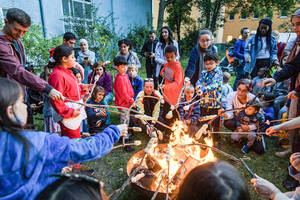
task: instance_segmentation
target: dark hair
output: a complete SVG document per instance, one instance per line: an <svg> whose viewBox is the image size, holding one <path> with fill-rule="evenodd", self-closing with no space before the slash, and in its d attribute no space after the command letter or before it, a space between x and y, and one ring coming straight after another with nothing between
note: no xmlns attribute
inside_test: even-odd
<svg viewBox="0 0 300 200"><path fill-rule="evenodd" d="M14 22L14 21L21 25L21 26L26 27L26 28L31 26L31 19L29 15L27 13L20 9L16 8L11 8L7 10L6 18L10 24Z"/></svg>
<svg viewBox="0 0 300 200"><path fill-rule="evenodd" d="M106 92L104 88L100 86L96 86L93 91L91 97L92 100L94 101L96 99L98 91L99 92L103 92L104 93L104 97L103 97L104 99L105 95Z"/></svg>
<svg viewBox="0 0 300 200"><path fill-rule="evenodd" d="M244 32L244 30L250 29L247 27L243 27L240 32L242 35Z"/></svg>
<svg viewBox="0 0 300 200"><path fill-rule="evenodd" d="M67 41L72 40L76 40L76 37L74 33L70 32L67 32L63 35L63 39Z"/></svg>
<svg viewBox="0 0 300 200"><path fill-rule="evenodd" d="M272 20L268 18L264 18L266 19L262 19L259 21L259 25L257 29L257 33L255 35L255 49L257 49L258 37L261 37L260 25L263 24L268 25L269 27L266 37L266 44L269 49L271 46L272 29Z"/></svg>
<svg viewBox="0 0 300 200"><path fill-rule="evenodd" d="M285 58L289 56L290 55L284 52L281 57L280 60L280 67L283 67L284 65L283 61L284 59Z"/></svg>
<svg viewBox="0 0 300 200"><path fill-rule="evenodd" d="M148 34L150 35L151 34L155 34L157 33L153 30L150 30Z"/></svg>
<svg viewBox="0 0 300 200"><path fill-rule="evenodd" d="M218 61L218 56L216 52L210 51L206 53L203 60L205 61L203 62L213 60L217 63Z"/></svg>
<svg viewBox="0 0 300 200"><path fill-rule="evenodd" d="M248 189L243 179L237 170L231 165L225 162L221 161L216 162L209 162L195 168L191 171L187 175L180 186L178 195L176 199L179 200L209 200L207 199L216 200L250 200Z"/></svg>
<svg viewBox="0 0 300 200"><path fill-rule="evenodd" d="M128 63L125 57L123 56L116 56L113 61L115 66L118 66L124 64L128 64Z"/></svg>
<svg viewBox="0 0 300 200"><path fill-rule="evenodd" d="M173 54L177 55L177 48L173 45L170 45L166 46L165 50L165 54L168 53L175 53Z"/></svg>
<svg viewBox="0 0 300 200"><path fill-rule="evenodd" d="M56 66L57 64L61 64L61 60L63 57L67 57L71 55L73 51L74 51L72 47L67 46L63 45L59 45L61 46L56 47L53 54L53 57L55 61Z"/></svg>
<svg viewBox="0 0 300 200"><path fill-rule="evenodd" d="M129 40L125 38L126 39L119 40L118 43L119 49L123 43L124 44L128 46L129 46L129 50L131 50L132 46L131 42L129 41L131 40Z"/></svg>
<svg viewBox="0 0 300 200"><path fill-rule="evenodd" d="M268 67L262 67L258 69L258 71L262 70L263 72L263 76L266 77L268 75L269 69Z"/></svg>
<svg viewBox="0 0 300 200"><path fill-rule="evenodd" d="M76 68L73 67L69 69L73 72L73 73L75 77L77 73L78 75L78 72L81 76L80 70Z"/></svg>
<svg viewBox="0 0 300 200"><path fill-rule="evenodd" d="M256 111L259 111L261 107L260 101L259 100L255 98L256 99L249 100L247 103L249 108L250 107L254 107Z"/></svg>
<svg viewBox="0 0 300 200"><path fill-rule="evenodd" d="M29 154L29 150L30 142L24 137L20 134L18 132L23 129L21 124L20 122L16 122L10 119L7 115L7 108L10 106L14 105L20 96L23 92L23 91L19 84L15 81L0 77L0 132L5 131L12 135L15 138L20 141L21 141L24 146L25 152L25 166L27 165ZM13 112L15 116L15 112L13 111Z"/></svg>
<svg viewBox="0 0 300 200"><path fill-rule="evenodd" d="M245 85L248 91L251 92L252 90L252 81L249 79L240 79L237 84L237 87L239 87L239 85Z"/></svg>
<svg viewBox="0 0 300 200"><path fill-rule="evenodd" d="M162 35L162 30L165 29L168 31L169 35L169 40L170 44L171 44L175 43L172 41L174 40L173 37L172 30L167 26L165 26L161 28L160 31L160 36L159 40L162 44L162 48L164 49L166 45L166 43Z"/></svg>
<svg viewBox="0 0 300 200"><path fill-rule="evenodd" d="M101 66L99 67L102 67L104 72L106 71L106 66L102 64L104 63L101 62L95 62L92 67L93 72L97 67Z"/></svg>
<svg viewBox="0 0 300 200"><path fill-rule="evenodd" d="M100 192L100 183L96 181L91 180L95 178L80 174L68 173L69 174L61 175L60 178L53 183L48 186L41 192L38 195L35 199L38 200L63 200L67 199L80 200L82 199L87 200L102 200L103 198L101 193Z"/></svg>

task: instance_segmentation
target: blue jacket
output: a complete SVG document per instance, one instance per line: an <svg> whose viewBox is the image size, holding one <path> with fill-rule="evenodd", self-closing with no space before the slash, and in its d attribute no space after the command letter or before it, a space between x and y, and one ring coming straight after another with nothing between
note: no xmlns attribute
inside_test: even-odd
<svg viewBox="0 0 300 200"><path fill-rule="evenodd" d="M139 76L138 75L134 78L133 78L129 76L129 79L133 89L134 93L134 100L136 100L136 98L139 93L139 92L143 90L143 79Z"/></svg>
<svg viewBox="0 0 300 200"><path fill-rule="evenodd" d="M19 134L23 136L30 144L29 147L27 163L26 164L24 144L10 134L4 131L0 133L0 199L3 200L30 200L35 198L43 189L56 180L56 179L48 176L55 173L60 173L62 168L68 165L70 160L75 163L83 162L96 159L108 153L112 148L114 143L117 142L120 136L120 130L115 126L109 126L100 134L84 139L70 139L67 137L61 137L57 134L52 134L44 132L26 131L21 131Z"/></svg>
<svg viewBox="0 0 300 200"><path fill-rule="evenodd" d="M235 42L234 47L233 54L236 58L244 60L244 50L246 42L247 41L239 39Z"/></svg>
<svg viewBox="0 0 300 200"><path fill-rule="evenodd" d="M107 110L106 113L108 115L104 116L100 116L102 115L96 116L97 112L98 113L103 109L109 110L107 109L109 108L96 108L86 107L86 111L89 128L89 132L92 133L99 131L100 131L107 126L106 122L108 117L109 118L110 118L110 114ZM88 104L99 105L106 105L102 99L102 101L98 103L90 99L90 100L87 101Z"/></svg>
<svg viewBox="0 0 300 200"><path fill-rule="evenodd" d="M261 38L258 38L257 47L257 49L255 49L255 35L252 35L247 41L245 46L244 53L245 60L248 60L250 57L250 63L246 63L244 69L244 71L250 74L254 68L256 62L256 58L258 53L262 46ZM271 46L269 47L270 51L270 64L272 64L276 59L277 61L277 41L275 37L273 36L271 36Z"/></svg>
<svg viewBox="0 0 300 200"><path fill-rule="evenodd" d="M200 104L198 103L193 104L195 105L190 106L189 110L184 110L183 107L192 103L190 102L186 103L179 104L178 110L180 115L181 120L186 120L190 119L192 124L197 124L198 120L200 117L201 112L200 109ZM181 102L186 102L186 99L182 97ZM193 103L195 101L194 99Z"/></svg>
<svg viewBox="0 0 300 200"><path fill-rule="evenodd" d="M194 85L200 77L199 76L199 61L198 48L198 44L191 50L189 59L187 69L186 67L185 73L185 77L189 77L191 79L191 83ZM211 47L211 51L218 53L217 52L217 47L213 45ZM204 65L203 68L204 69L206 69Z"/></svg>

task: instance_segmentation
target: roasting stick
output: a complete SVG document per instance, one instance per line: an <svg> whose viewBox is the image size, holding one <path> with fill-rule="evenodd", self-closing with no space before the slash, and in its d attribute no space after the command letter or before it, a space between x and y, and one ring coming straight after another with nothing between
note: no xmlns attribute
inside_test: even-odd
<svg viewBox="0 0 300 200"><path fill-rule="evenodd" d="M159 189L161 186L162 182L166 175L166 170L163 170L163 171L160 177L161 177L161 178L157 187L151 199L151 200L155 200L156 197L158 193Z"/></svg>

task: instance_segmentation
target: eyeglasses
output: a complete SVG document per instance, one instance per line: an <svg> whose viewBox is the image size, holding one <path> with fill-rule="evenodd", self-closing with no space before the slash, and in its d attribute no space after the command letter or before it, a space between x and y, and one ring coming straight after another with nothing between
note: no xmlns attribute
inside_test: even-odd
<svg viewBox="0 0 300 200"><path fill-rule="evenodd" d="M146 78L145 77L144 82L153 82L153 78Z"/></svg>
<svg viewBox="0 0 300 200"><path fill-rule="evenodd" d="M211 39L209 40L200 40L200 43L208 43L212 41Z"/></svg>

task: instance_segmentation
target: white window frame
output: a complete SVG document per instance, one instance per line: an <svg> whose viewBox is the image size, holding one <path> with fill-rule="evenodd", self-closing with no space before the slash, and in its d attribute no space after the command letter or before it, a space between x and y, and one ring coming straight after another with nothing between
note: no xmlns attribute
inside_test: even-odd
<svg viewBox="0 0 300 200"><path fill-rule="evenodd" d="M280 13L280 18L287 18L289 16L285 15L282 15L282 11L284 10L281 10Z"/></svg>
<svg viewBox="0 0 300 200"><path fill-rule="evenodd" d="M247 14L245 18L242 18L242 11L240 15L240 20L243 21L245 21L247 18Z"/></svg>
<svg viewBox="0 0 300 200"><path fill-rule="evenodd" d="M74 21L81 20L83 21L85 27L87 28L88 26L88 22L92 22L93 20L93 16L91 16L91 19L89 19L85 18L85 5L89 5L93 6L93 0L89 0L91 1L89 2L85 0L68 0L69 12L69 16L65 16L64 14L63 26L64 24L64 31L66 32L65 26L68 25L71 27L71 28L72 29L67 31L72 31L75 23ZM77 17L74 16L75 11L74 10L74 2L78 2L83 4L83 18ZM68 22L65 21L67 20Z"/></svg>

